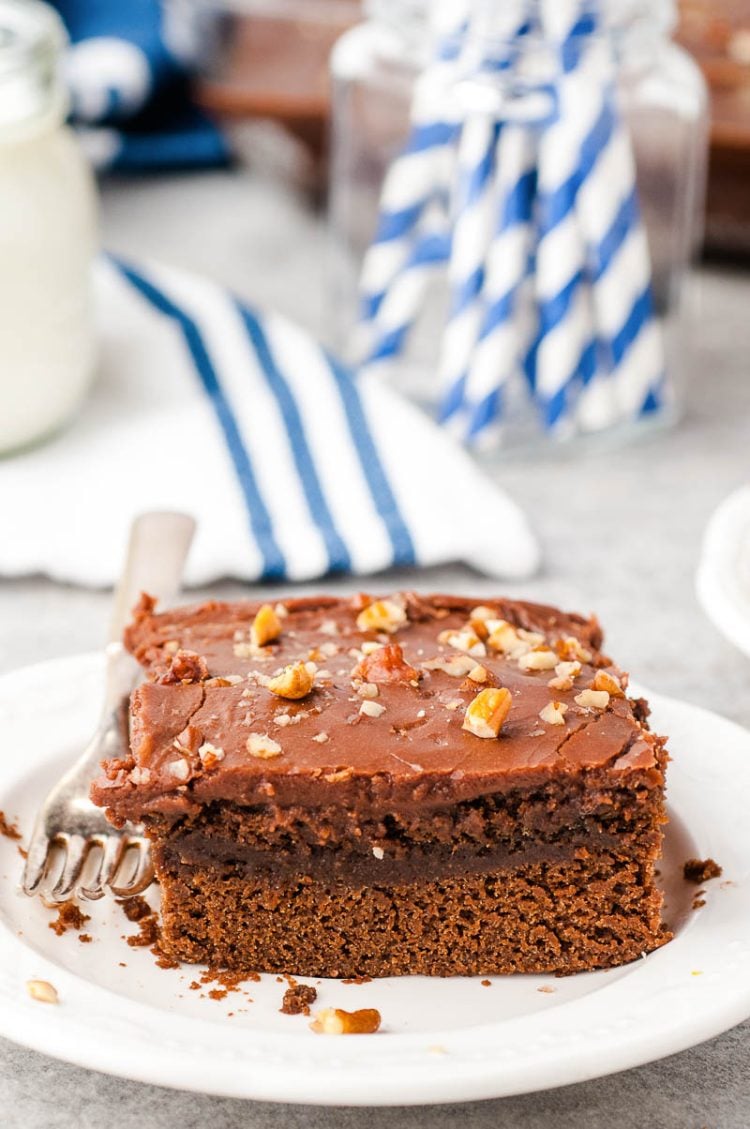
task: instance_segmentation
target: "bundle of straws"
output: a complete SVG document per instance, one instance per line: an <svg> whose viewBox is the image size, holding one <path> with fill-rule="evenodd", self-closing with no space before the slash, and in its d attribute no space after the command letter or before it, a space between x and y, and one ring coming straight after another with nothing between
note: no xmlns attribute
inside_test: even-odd
<svg viewBox="0 0 750 1129"><path fill-rule="evenodd" d="M447 274L451 300L441 342L438 372L441 420L466 442L477 445L496 444L508 415L509 397L521 390L546 430L558 434L600 430L661 410L664 397L664 349L652 299L650 258L639 209L631 144L619 109L615 83L616 67L606 21L605 0L432 0L434 56L415 84L408 142L385 175L376 236L365 257L361 277L364 372L393 367L403 356L435 272ZM621 14L632 0L615 0Z"/></svg>

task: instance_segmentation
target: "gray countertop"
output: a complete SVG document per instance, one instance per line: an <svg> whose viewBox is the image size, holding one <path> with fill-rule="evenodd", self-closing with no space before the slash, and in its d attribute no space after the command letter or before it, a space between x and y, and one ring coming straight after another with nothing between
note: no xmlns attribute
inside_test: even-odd
<svg viewBox="0 0 750 1129"><path fill-rule="evenodd" d="M605 625L610 651L647 686L700 704L750 726L747 662L708 623L694 598L693 577L703 529L712 509L731 489L747 480L750 431L750 273L705 267L698 276L701 302L689 351L688 412L678 428L635 445L586 458L506 464L492 470L528 512L543 542L544 572L529 582L507 587L509 592L597 613ZM94 1074L0 1040L0 1104L6 1129L189 1127L210 1124L216 1129L310 1126L340 1129L400 1127L495 1126L552 1129L740 1129L750 1126L750 1021L702 1046L637 1070L546 1093L464 1106L390 1110L326 1110L242 1102L183 1094ZM103 230L108 247L130 255L150 255L212 275L249 299L283 310L314 329L321 327L325 240L322 222L310 213L294 190L248 171L108 184L103 194ZM109 595L33 579L0 582L0 673L27 663L99 647L105 629ZM492 586L466 569L451 566L418 578L420 586L488 593ZM331 590L357 588L353 581L327 584ZM225 583L211 589L224 595L239 588ZM387 581L415 583L401 574Z"/></svg>

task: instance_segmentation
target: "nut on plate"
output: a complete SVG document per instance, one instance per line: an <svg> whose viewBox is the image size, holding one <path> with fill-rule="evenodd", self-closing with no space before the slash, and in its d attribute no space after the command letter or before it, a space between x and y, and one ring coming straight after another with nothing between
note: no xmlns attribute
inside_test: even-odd
<svg viewBox="0 0 750 1129"><path fill-rule="evenodd" d="M268 681L266 685L271 692L280 697L293 700L301 699L309 694L313 689L315 678L316 668L314 663L297 662L286 666L282 672Z"/></svg>
<svg viewBox="0 0 750 1129"><path fill-rule="evenodd" d="M356 620L356 626L361 631L371 631L393 633L406 623L408 618L405 609L392 600L385 599L372 602L359 613Z"/></svg>
<svg viewBox="0 0 750 1129"><path fill-rule="evenodd" d="M509 689L502 688L487 688L480 691L468 706L466 710L462 728L475 735L482 738L494 738L498 736L501 728L510 713L512 702L512 698Z"/></svg>
<svg viewBox="0 0 750 1129"><path fill-rule="evenodd" d="M282 625L276 610L269 604L264 604L257 612L251 627L250 635L251 641L255 646L262 646L277 639L282 631Z"/></svg>
<svg viewBox="0 0 750 1129"><path fill-rule="evenodd" d="M57 1004L59 1000L58 994L55 988L49 981L33 979L26 982L27 991L30 997L36 1001L53 1004Z"/></svg>
<svg viewBox="0 0 750 1129"><path fill-rule="evenodd" d="M381 1015L377 1009L362 1009L351 1012L337 1008L326 1008L316 1014L314 1022L310 1024L310 1029L316 1033L330 1035L373 1034L379 1030L381 1023Z"/></svg>

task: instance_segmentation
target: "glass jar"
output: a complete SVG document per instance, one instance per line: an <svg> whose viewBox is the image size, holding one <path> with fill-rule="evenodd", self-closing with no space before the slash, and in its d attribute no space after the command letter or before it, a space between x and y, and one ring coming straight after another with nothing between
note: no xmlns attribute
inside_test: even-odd
<svg viewBox="0 0 750 1129"><path fill-rule="evenodd" d="M92 176L71 131L64 125L68 105L57 67L66 36L56 12L36 0L0 0L0 401L0 454L18 449L54 431L68 419L84 395L94 372L94 333L91 294L91 266L95 248L95 201Z"/></svg>
<svg viewBox="0 0 750 1129"><path fill-rule="evenodd" d="M474 115L521 106L514 98L551 91L549 108L530 114L527 125L538 146L544 129L558 127L566 111L558 80L567 66L565 51L579 51L588 73L613 91L618 117L629 135L632 178L637 182L636 225L646 236L642 257L651 275L649 302L663 360L658 391L651 397L626 386L605 410L593 394L611 395L611 387L597 378L590 385L581 359L577 392L570 381L566 411L553 418L555 407L541 401L525 362L512 364L516 374L504 379L502 421L478 434L457 430L461 437L491 450L535 447L540 440L552 448L581 438L593 443L673 420L682 407L688 323L685 299L689 264L701 244L708 135L707 95L702 75L690 57L670 39L675 17L672 0L562 0L525 0L525 22L520 34L504 40L496 18L504 7L489 0L455 0L454 12L480 11L472 49L482 62L470 73L459 74L453 88L438 96L459 109L463 125ZM359 284L363 258L376 232L385 175L414 132L420 85L437 60L458 55L465 47L440 31L440 15L452 7L441 0L367 0L366 19L339 39L333 54L332 178L329 209L332 236L335 325L331 336L350 361L362 362L373 342L363 346ZM447 277L451 267L446 263L429 278L418 315L401 352L387 365L365 366L409 394L430 411L446 412L446 383L439 378L438 341L443 345L452 315ZM577 11L581 33L564 44L548 33L554 13ZM539 278L543 262L538 213L529 213L537 244L529 249L533 288L547 285ZM460 210L454 198L450 205L454 248ZM584 296L596 306L597 288L593 282ZM596 323L592 335L599 350L601 333ZM502 176L502 156L497 156L497 175ZM540 298L534 316L542 318Z"/></svg>

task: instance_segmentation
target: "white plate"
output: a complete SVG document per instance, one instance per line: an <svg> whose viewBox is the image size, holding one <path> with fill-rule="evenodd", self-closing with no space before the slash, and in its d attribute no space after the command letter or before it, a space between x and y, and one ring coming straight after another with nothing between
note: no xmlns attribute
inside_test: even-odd
<svg viewBox="0 0 750 1129"><path fill-rule="evenodd" d="M750 1015L750 827L745 810L750 787L750 734L730 722L677 701L651 695L654 728L670 734L673 760L669 770L670 822L663 868L669 919L676 929L676 939L659 951L625 968L564 978L520 976L494 979L488 988L477 979L394 978L356 985L319 981L317 1006L378 1007L384 1027L376 1036L326 1037L311 1033L306 1019L278 1013L284 986L268 975L240 992L217 1001L189 988L197 969L161 970L147 950L128 948L121 936L136 930L108 899L91 906L91 944L81 944L74 933L58 938L47 926L53 914L16 890L21 862L14 843L0 839L0 1034L41 1051L84 1066L156 1084L245 1098L328 1104L414 1104L486 1098L558 1086L638 1065L710 1038ZM97 656L85 656L31 667L0 679L0 807L28 833L36 806L49 785L91 732L100 699L101 665ZM681 879L681 866L686 857L711 855L724 866L724 878L708 884L704 908L690 909L695 890ZM24 986L29 978L49 979L60 993L58 1007L31 1001Z"/></svg>

